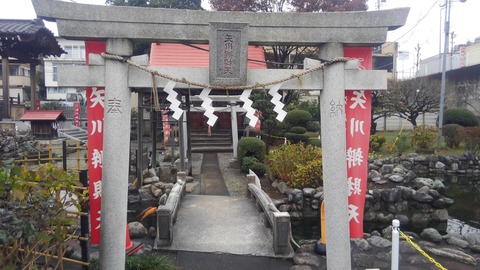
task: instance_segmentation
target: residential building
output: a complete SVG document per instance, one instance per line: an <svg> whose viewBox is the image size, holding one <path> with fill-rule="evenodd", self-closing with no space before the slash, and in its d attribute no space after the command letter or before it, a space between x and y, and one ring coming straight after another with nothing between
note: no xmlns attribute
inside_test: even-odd
<svg viewBox="0 0 480 270"><path fill-rule="evenodd" d="M68 40L58 37L56 38L58 43L66 53L58 57L54 56L50 57L44 59L44 69L45 87L44 91L40 91L41 100L67 100L67 94L80 94L85 98L85 88L59 87L58 84L58 67L63 66L86 65L85 50L85 45L84 41L72 40Z"/></svg>
<svg viewBox="0 0 480 270"><path fill-rule="evenodd" d="M374 70L387 70L387 79L396 79L397 70L398 42L387 42L383 44L373 48L372 65Z"/></svg>
<svg viewBox="0 0 480 270"><path fill-rule="evenodd" d="M22 103L26 100L30 100L29 95L30 97L30 64L20 63L12 58L10 58L9 71L9 87L10 97L14 103ZM1 75L0 77L0 85L3 83ZM0 74L2 74L2 66L0 66Z"/></svg>

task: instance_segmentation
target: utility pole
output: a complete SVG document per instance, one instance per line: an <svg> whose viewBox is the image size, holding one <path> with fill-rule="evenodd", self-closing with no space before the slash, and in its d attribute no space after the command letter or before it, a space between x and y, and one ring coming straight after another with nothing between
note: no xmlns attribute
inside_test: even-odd
<svg viewBox="0 0 480 270"><path fill-rule="evenodd" d="M441 89L440 94L439 122L438 127L437 148L440 148L442 144L442 136L444 107L445 105L445 98L446 76L446 69L448 50L449 44L450 16L451 4L451 0L446 0L445 14L444 31L444 47L442 63Z"/></svg>
<svg viewBox="0 0 480 270"><path fill-rule="evenodd" d="M449 44L450 22L451 4L452 0L446 0L445 5L445 10L444 33L444 47L442 63L441 89L440 94L439 122L438 127L437 148L441 148L442 138L443 120L443 116L445 104L445 99L446 77L446 73L447 57L449 49ZM465 0L459 0L459 2L464 3L467 1Z"/></svg>

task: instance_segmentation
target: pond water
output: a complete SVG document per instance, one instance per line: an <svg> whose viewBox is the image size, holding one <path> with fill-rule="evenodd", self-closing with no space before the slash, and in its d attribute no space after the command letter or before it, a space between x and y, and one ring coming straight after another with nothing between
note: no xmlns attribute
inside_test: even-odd
<svg viewBox="0 0 480 270"><path fill-rule="evenodd" d="M464 222L473 227L480 228L480 175L446 175L431 177L433 179L438 179L442 180L446 188L446 196L454 200L454 204L449 207L448 210L450 217Z"/></svg>
<svg viewBox="0 0 480 270"><path fill-rule="evenodd" d="M449 218L448 227L447 231L454 231L463 235L466 235L472 232L480 232L480 175L443 175L439 176L420 176L441 180L444 184L446 188L445 196L453 199L455 203L448 208ZM319 218L309 218L302 221L292 221L292 234L295 240L310 239L320 239L320 233Z"/></svg>

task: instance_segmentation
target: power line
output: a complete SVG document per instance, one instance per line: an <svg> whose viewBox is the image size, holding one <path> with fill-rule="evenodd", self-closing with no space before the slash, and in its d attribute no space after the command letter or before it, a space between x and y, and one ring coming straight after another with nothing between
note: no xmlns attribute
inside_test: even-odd
<svg viewBox="0 0 480 270"><path fill-rule="evenodd" d="M394 41L395 42L402 38L411 31L417 27L419 23L423 21L426 17L432 10L438 2L438 0L434 2L434 3L425 14L421 19L417 21L417 23L405 33Z"/></svg>
<svg viewBox="0 0 480 270"><path fill-rule="evenodd" d="M390 46L405 36L410 32L416 28L420 23L421 22L426 18L438 2L438 0L436 0L426 13L425 13L423 17L418 20L410 29L401 36L391 43L384 47L386 47ZM408 39L405 41L401 43L403 43L407 42L411 37L414 34L412 33Z"/></svg>

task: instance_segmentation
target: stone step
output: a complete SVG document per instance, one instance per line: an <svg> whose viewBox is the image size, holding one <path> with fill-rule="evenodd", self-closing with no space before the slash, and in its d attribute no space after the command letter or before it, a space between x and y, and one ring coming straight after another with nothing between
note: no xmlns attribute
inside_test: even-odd
<svg viewBox="0 0 480 270"><path fill-rule="evenodd" d="M195 153L215 152L233 152L233 148L232 145L226 146L193 146L192 144L192 152Z"/></svg>
<svg viewBox="0 0 480 270"><path fill-rule="evenodd" d="M192 152L196 153L205 152L231 152L233 151L231 134L231 130L213 130L209 137L207 130L201 129L203 130L191 130L191 142Z"/></svg>
<svg viewBox="0 0 480 270"><path fill-rule="evenodd" d="M233 141L229 138L221 138L203 137L192 137L191 140L192 143L200 143L198 144L207 143L217 143L215 142L222 143L230 143Z"/></svg>
<svg viewBox="0 0 480 270"><path fill-rule="evenodd" d="M70 127L72 128L63 129L59 129L59 132L63 134L64 137L66 137L70 139L86 142L88 139L88 134L86 129L82 127L83 128L77 127Z"/></svg>

